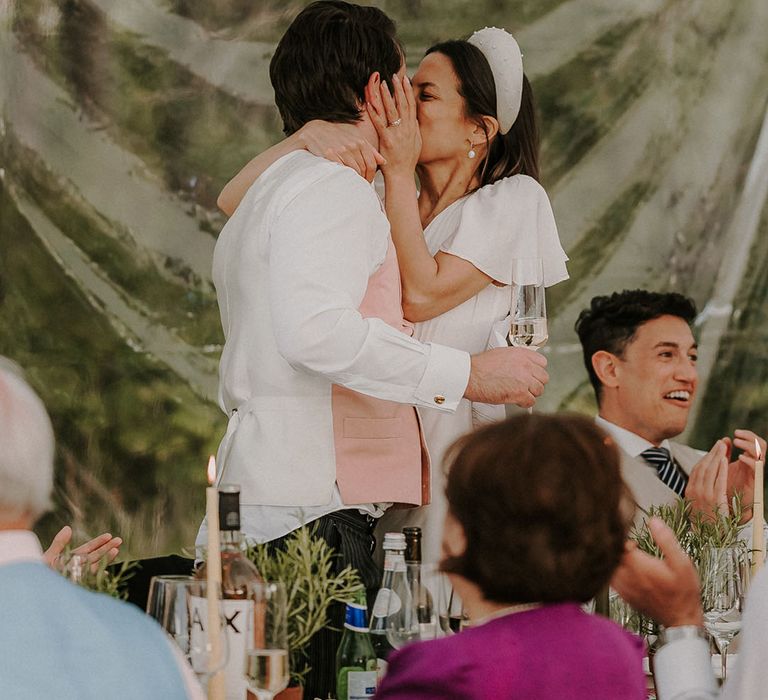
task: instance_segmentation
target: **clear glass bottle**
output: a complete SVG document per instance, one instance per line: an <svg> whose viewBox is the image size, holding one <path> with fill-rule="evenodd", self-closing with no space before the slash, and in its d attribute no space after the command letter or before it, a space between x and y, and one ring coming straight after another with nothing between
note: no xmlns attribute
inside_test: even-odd
<svg viewBox="0 0 768 700"><path fill-rule="evenodd" d="M246 654L246 639L248 627L248 617L252 611L252 605L248 600L252 593L263 581L255 565L245 556L243 535L240 530L240 487L235 485L220 485L219 490L219 519L222 578L222 605L226 623L228 655L225 671L227 700L246 700L247 682L244 673ZM207 574L205 561L195 574L198 579L205 579Z"/></svg>
<svg viewBox="0 0 768 700"><path fill-rule="evenodd" d="M343 635L336 655L336 700L363 700L374 697L377 686L377 658L371 642L368 627L365 592L361 591L356 597L354 602L347 603Z"/></svg>
<svg viewBox="0 0 768 700"><path fill-rule="evenodd" d="M406 573L416 609L419 626L419 635L422 640L434 639L436 635L437 623L435 608L432 594L422 580L422 557L421 548L422 532L420 527L407 527L402 530L406 543L405 555Z"/></svg>
<svg viewBox="0 0 768 700"><path fill-rule="evenodd" d="M415 610L406 575L406 568L404 556L405 546L405 536L401 533L386 533L383 546L385 552L384 569L382 584L377 594L371 617L370 632L372 645L376 653L379 674L385 673L387 659L394 649L418 636L418 630L413 628L415 621Z"/></svg>

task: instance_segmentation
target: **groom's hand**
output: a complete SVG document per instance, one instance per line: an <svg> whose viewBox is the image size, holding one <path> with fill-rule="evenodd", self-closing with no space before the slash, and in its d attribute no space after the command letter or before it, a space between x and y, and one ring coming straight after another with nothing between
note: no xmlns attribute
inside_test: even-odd
<svg viewBox="0 0 768 700"><path fill-rule="evenodd" d="M470 377L464 397L472 401L493 404L512 403L525 408L533 407L537 398L543 393L544 385L550 380L545 368L548 362L544 356L525 348L495 348L476 355L472 356Z"/></svg>

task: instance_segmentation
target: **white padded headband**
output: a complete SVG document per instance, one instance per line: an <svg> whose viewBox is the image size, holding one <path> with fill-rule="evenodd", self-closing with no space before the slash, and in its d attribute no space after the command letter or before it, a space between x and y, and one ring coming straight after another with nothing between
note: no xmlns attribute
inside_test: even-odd
<svg viewBox="0 0 768 700"><path fill-rule="evenodd" d="M506 134L512 127L520 111L523 81L523 72L522 55L514 37L503 29L492 27L476 31L467 41L477 47L483 54L489 63L494 79L497 97L497 116L501 134Z"/></svg>

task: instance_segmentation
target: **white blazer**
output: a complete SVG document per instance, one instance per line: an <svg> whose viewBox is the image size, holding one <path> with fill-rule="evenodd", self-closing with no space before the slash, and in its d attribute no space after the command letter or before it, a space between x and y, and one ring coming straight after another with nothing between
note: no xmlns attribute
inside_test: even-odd
<svg viewBox="0 0 768 700"><path fill-rule="evenodd" d="M422 344L376 318L363 318L358 310L371 276L385 260L390 228L373 188L352 170L300 151L279 159L255 182L220 235L214 252L213 273L225 339L220 365L219 404L231 419L219 449L220 481L240 484L242 504L296 506L322 505L330 502L335 480L334 436L331 409L331 386L335 383L373 397L454 412L469 380L469 354L435 344Z"/></svg>

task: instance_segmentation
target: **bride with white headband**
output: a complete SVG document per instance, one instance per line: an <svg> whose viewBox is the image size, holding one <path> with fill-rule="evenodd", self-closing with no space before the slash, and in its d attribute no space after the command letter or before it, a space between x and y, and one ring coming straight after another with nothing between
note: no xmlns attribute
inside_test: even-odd
<svg viewBox="0 0 768 700"><path fill-rule="evenodd" d="M487 28L475 33L468 41L449 41L430 47L412 79L412 91L406 78L394 81L393 97L383 83L379 95L368 94L369 112L379 135L386 197L385 204L402 276L404 316L415 324L414 336L423 342L437 342L474 353L485 350L493 324L510 313L510 284L524 282L514 276L522 259L541 259L547 287L568 278L562 249L548 197L539 182L539 135L531 87L523 72L522 57L516 40L503 29ZM377 528L382 532L416 525L423 528L423 560L439 562L445 510L443 461L450 444L473 428L473 406L465 399L453 415L421 410L424 433L432 460L432 504L416 509L386 511ZM499 411L495 417L504 419L502 407L483 407L485 416L493 408ZM413 170L417 172L420 186L417 199Z"/></svg>
<svg viewBox="0 0 768 700"><path fill-rule="evenodd" d="M521 260L541 258L546 286L567 279L566 256L560 244L549 199L539 182L539 137L531 87L524 74L520 49L514 38L503 29L485 28L466 40L448 41L429 48L411 82L403 73L391 78L392 93L382 80L366 90L367 111L379 135L385 191L385 206L402 276L404 316L415 325L414 337L423 342L435 342L473 353L485 350L493 324L505 318L510 310L510 288ZM423 529L423 559L434 562L441 558L441 534L446 509L442 464L447 449L456 439L473 428L473 405L464 399L454 414L421 411L424 435L432 459L431 504L420 508L387 510L378 526L379 533L417 525ZM275 158L268 150L249 164L224 189L218 203L227 214L232 212L247 189ZM303 144L318 155L337 154L346 125L311 122L303 128ZM362 157L336 158L365 175ZM482 407L499 409L494 418L504 418L503 407ZM360 141L355 133L350 150ZM421 186L417 193L414 170Z"/></svg>

